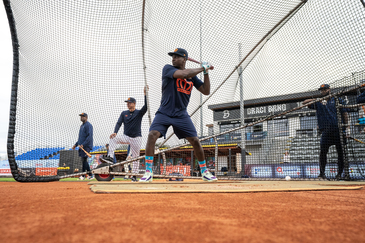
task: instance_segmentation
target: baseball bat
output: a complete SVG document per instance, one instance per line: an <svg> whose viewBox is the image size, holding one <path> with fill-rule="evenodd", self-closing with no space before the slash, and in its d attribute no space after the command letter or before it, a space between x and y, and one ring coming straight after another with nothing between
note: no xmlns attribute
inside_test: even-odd
<svg viewBox="0 0 365 243"><path fill-rule="evenodd" d="M86 155L90 158L93 157L86 151L85 151L83 147L77 146L84 151Z"/></svg>
<svg viewBox="0 0 365 243"><path fill-rule="evenodd" d="M355 141L360 143L365 144L365 142L362 141L358 139L354 138L350 136L351 137L347 137L353 139Z"/></svg>
<svg viewBox="0 0 365 243"><path fill-rule="evenodd" d="M194 62L198 64L200 64L202 63L190 57L188 57L188 61ZM211 70L215 69L214 68L214 66L211 66Z"/></svg>

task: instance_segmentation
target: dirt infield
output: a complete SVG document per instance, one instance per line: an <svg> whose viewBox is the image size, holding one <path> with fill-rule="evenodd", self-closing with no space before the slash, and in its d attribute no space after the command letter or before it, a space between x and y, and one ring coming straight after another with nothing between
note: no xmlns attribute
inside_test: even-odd
<svg viewBox="0 0 365 243"><path fill-rule="evenodd" d="M323 191L255 193L227 193L191 194L187 193L169 194L96 194L90 191L87 182L20 183L14 182L0 182L0 242L144 242L365 242L365 190Z"/></svg>

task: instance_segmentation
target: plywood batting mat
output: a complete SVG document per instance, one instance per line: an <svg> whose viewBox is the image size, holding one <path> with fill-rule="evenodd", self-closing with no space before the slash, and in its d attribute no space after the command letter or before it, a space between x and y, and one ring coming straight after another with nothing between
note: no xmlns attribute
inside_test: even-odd
<svg viewBox="0 0 365 243"><path fill-rule="evenodd" d="M343 182L329 182L307 181L249 181L239 182L219 181L214 183L185 181L183 182L168 182L160 181L146 184L127 182L91 182L89 183L91 191L95 193L236 193L259 192L281 192L286 191L290 192L297 191L310 191L333 190L355 190L364 188L359 183Z"/></svg>

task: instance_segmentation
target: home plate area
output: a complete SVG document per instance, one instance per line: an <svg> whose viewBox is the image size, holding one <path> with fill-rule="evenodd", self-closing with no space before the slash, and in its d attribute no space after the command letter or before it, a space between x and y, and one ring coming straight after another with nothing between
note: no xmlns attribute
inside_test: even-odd
<svg viewBox="0 0 365 243"><path fill-rule="evenodd" d="M347 190L356 190L363 189L365 182L315 181L244 181L240 182L222 181L211 183L200 181L185 181L181 182L157 180L154 182L146 184L130 182L121 182L117 181L113 182L92 182L88 183L92 192L97 193L232 193L267 192L284 192L307 191Z"/></svg>

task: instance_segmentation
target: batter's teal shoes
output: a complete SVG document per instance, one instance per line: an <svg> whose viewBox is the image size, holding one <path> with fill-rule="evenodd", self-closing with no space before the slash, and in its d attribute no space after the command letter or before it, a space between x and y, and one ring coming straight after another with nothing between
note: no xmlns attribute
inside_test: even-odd
<svg viewBox="0 0 365 243"><path fill-rule="evenodd" d="M213 175L207 170L203 173L202 172L202 177L203 181L212 182L217 181L217 178Z"/></svg>
<svg viewBox="0 0 365 243"><path fill-rule="evenodd" d="M150 171L146 171L142 178L138 181L142 183L149 183L153 181L153 173L149 172Z"/></svg>

